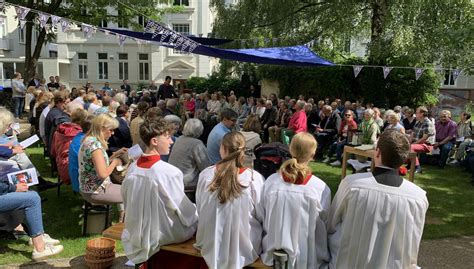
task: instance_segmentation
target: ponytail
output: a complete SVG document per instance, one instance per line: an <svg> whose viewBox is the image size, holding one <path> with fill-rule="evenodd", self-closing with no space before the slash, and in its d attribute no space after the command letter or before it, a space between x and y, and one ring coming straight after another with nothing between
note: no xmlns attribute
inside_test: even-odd
<svg viewBox="0 0 474 269"><path fill-rule="evenodd" d="M228 153L226 157L216 164L216 171L214 177L209 186L209 192L217 192L217 197L222 205L223 204L230 200L239 197L245 187L239 183L239 171L243 166L243 161L245 149L245 139L241 133L236 132L232 132L225 135L222 141L222 145Z"/></svg>
<svg viewBox="0 0 474 269"><path fill-rule="evenodd" d="M301 184L312 171L307 164L308 161L312 159L316 152L317 142L311 134L304 132L295 135L292 139L290 146L290 151L292 158L288 160L283 163L280 169L281 174L285 182L296 184Z"/></svg>
<svg viewBox="0 0 474 269"><path fill-rule="evenodd" d="M312 171L307 165L299 164L296 158L291 158L283 163L280 169L280 171L286 182L294 184L298 184L301 183Z"/></svg>

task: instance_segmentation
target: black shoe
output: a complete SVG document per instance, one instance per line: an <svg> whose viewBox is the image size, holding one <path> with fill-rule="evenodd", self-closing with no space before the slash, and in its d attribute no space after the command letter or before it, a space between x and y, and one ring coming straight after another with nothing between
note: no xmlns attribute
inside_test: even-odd
<svg viewBox="0 0 474 269"><path fill-rule="evenodd" d="M56 183L55 183L48 181L45 180L43 183L38 184L38 191L44 191L49 189L56 188L62 184L62 182Z"/></svg>

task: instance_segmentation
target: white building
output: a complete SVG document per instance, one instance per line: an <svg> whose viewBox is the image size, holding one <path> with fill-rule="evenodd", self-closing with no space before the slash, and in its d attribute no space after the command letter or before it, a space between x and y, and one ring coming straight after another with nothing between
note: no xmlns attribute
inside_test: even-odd
<svg viewBox="0 0 474 269"><path fill-rule="evenodd" d="M212 72L216 62L209 57L192 54L186 54L167 48L149 44L139 45L129 38L121 48L116 37L97 32L91 39L85 39L83 33L77 28L64 33L59 28L55 43L44 44L38 66L38 73L47 79L51 75L59 75L62 82L71 87L81 86L90 81L95 88L102 87L106 81L113 87L118 87L124 79L128 79L133 86L140 84L149 84L150 80L155 80L159 85L168 74L173 78L173 83L177 86L183 88L187 79L192 76L206 76ZM25 31L19 28L14 7L9 7L4 15L0 13L0 86L9 86L14 71L22 72L24 67ZM161 22L170 28L180 33L206 37L212 30L211 25L213 18L209 6L209 0L175 0L174 5L183 5L183 12L179 14L167 14ZM110 28L124 28L124 25L103 21L102 26ZM145 24L145 19L137 16L137 22ZM116 15L118 11L111 9L108 14Z"/></svg>

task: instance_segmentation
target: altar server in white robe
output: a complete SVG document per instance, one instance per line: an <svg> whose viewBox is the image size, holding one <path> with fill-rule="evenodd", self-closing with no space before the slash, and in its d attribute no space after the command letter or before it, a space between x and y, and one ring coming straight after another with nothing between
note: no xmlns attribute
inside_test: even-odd
<svg viewBox="0 0 474 269"><path fill-rule="evenodd" d="M126 212L125 221L125 228L122 235L122 243L127 257L136 264L145 262L160 250L161 246L185 241L191 238L197 229L197 212L195 206L184 193L183 174L179 169L159 159L161 154L169 154L169 149L172 142L170 135L168 123L162 119L158 119L148 122L144 122L140 128L140 137L147 146L145 153L135 162L131 164L122 185L122 195Z"/></svg>
<svg viewBox="0 0 474 269"><path fill-rule="evenodd" d="M329 187L319 178L312 175L312 171L308 164L316 153L317 143L314 137L310 134L304 132L296 135L291 139L290 152L293 158L285 162L278 173L273 174L266 180L262 197L262 204L264 212L264 235L262 243L263 249L262 260L266 265L273 266L273 251L282 249L288 256L288 268L304 269L309 268L319 268L330 260L327 242L326 222L329 212L331 195Z"/></svg>
<svg viewBox="0 0 474 269"><path fill-rule="evenodd" d="M388 130L381 135L377 144L374 161L376 166L373 172L350 175L342 180L332 203L328 223L329 243L331 255L330 268L344 269L349 268L416 268L419 246L422 235L428 203L425 191L413 183L401 178L398 173L398 169L408 157L410 146L406 136L394 130Z"/></svg>
<svg viewBox="0 0 474 269"><path fill-rule="evenodd" d="M209 268L214 269L239 269L254 262L258 257L261 251L262 225L262 216L256 212L260 202L264 179L258 172L242 167L245 149L245 138L240 132L232 132L225 135L221 143L220 152L222 160L215 165L203 170L200 174L196 192L196 205L199 216L199 220L195 246L200 250Z"/></svg>

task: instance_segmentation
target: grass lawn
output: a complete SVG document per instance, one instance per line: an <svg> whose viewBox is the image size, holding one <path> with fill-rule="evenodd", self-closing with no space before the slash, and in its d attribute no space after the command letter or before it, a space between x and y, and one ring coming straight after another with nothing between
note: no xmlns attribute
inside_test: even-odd
<svg viewBox="0 0 474 269"><path fill-rule="evenodd" d="M433 239L466 235L474 235L474 210L474 188L469 182L469 174L462 172L460 168L449 167L442 169L431 167L424 167L423 173L415 175L415 183L427 191L430 205L426 219L423 239ZM98 235L85 238L81 236L82 221L80 217L82 201L79 195L73 195L70 186L62 186L60 198L56 193L56 189L49 190L40 194L49 200L43 204L43 219L46 232L50 234L55 238L60 239L65 248L64 252L57 256L57 258L74 257L84 255L86 241ZM6 240L2 239L0 243L0 265L29 262L31 255L32 247L28 246L27 240ZM340 179L341 170L321 163L312 163L313 172L328 184L332 191L333 197L337 189ZM43 159L43 148L32 147L28 152L33 162L43 175L52 181L57 181L49 177L50 173L49 161ZM120 243L118 243L118 252L122 251ZM118 220L116 215L113 220Z"/></svg>

